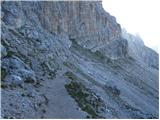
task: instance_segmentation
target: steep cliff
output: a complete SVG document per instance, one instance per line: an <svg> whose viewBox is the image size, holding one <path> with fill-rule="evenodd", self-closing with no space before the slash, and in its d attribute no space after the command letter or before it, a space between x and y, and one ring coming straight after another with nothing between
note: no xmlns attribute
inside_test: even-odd
<svg viewBox="0 0 160 120"><path fill-rule="evenodd" d="M151 67L146 64L141 64L142 61L130 53L130 49L128 41L121 36L121 28L114 17L103 10L101 1L97 1L93 2L89 1L56 1L58 2L50 1L35 1L31 2L23 1L19 2L3 1L1 4L2 8L1 13L1 91L2 101L1 114L2 118L158 118L158 81L158 66ZM158 54L154 59L158 60Z"/></svg>
<svg viewBox="0 0 160 120"><path fill-rule="evenodd" d="M133 35L129 33L126 33L128 32L124 29L123 28L122 33L123 39L124 37L127 41L128 39L128 54L137 60L142 64L144 64L149 67L157 69L159 69L159 57L158 53L157 53L153 50L144 45L144 43L142 39L141 39L139 35Z"/></svg>

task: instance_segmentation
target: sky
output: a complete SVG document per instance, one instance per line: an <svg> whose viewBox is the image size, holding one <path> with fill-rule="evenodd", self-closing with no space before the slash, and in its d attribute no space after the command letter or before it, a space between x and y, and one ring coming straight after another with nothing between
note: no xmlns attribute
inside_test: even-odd
<svg viewBox="0 0 160 120"><path fill-rule="evenodd" d="M102 2L104 9L112 15L116 17L118 23L120 23L122 28L125 28L129 33L134 34L138 33L144 41L145 45L156 50L158 53L158 47L160 40L160 0L103 0Z"/></svg>

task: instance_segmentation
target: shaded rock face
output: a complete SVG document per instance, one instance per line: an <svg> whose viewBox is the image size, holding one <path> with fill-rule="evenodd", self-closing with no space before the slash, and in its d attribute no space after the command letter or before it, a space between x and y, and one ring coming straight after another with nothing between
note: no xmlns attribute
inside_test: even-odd
<svg viewBox="0 0 160 120"><path fill-rule="evenodd" d="M29 2L23 1L19 2L3 1L1 13L2 13L1 23L2 23L1 29L2 33L1 38L1 58L2 62L1 69L1 80L2 108L2 118L158 118L158 82L158 67L157 60L158 58L152 50L148 49L144 50L145 55L140 54L139 49L137 49L138 55L135 54L133 47L130 47L131 44L121 35L121 29L115 18L103 10L101 1L92 2L80 1L55 2L51 1L41 2ZM146 60L148 64L141 64Z"/></svg>
<svg viewBox="0 0 160 120"><path fill-rule="evenodd" d="M104 46L106 47L101 48L99 51L106 56L112 59L118 59L126 56L128 52L127 50L128 48L128 43L125 39L121 38L121 39L114 40L110 42L108 42L110 43Z"/></svg>
<svg viewBox="0 0 160 120"><path fill-rule="evenodd" d="M159 57L158 53L157 53L153 50L145 46L142 39L141 40L140 36L135 36L129 33L127 33L127 31L123 29L122 31L122 35L128 42L128 52L130 56L131 56L140 62L142 63L140 64L145 64L149 67L156 69L160 69L158 68L159 64Z"/></svg>

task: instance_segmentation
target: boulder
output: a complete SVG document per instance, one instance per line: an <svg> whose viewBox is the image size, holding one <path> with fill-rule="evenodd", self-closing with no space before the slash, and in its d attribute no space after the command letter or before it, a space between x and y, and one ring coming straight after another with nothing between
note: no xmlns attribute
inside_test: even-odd
<svg viewBox="0 0 160 120"><path fill-rule="evenodd" d="M7 55L7 51L5 47L1 44L1 56L2 58L6 56Z"/></svg>
<svg viewBox="0 0 160 120"><path fill-rule="evenodd" d="M20 76L14 75L8 75L5 79L4 81L6 85L14 86L18 85L22 85L24 82L24 78L23 80Z"/></svg>
<svg viewBox="0 0 160 120"><path fill-rule="evenodd" d="M36 79L34 71L25 69L19 69L17 72L17 74L23 78L25 83L36 83Z"/></svg>

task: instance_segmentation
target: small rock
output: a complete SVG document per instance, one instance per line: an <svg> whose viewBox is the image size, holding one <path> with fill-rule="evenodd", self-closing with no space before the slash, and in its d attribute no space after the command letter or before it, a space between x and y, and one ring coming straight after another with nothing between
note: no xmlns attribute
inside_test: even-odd
<svg viewBox="0 0 160 120"><path fill-rule="evenodd" d="M25 79L25 81L23 82L30 83L36 83L36 79L34 71L25 69L20 69L18 72L18 73L21 77Z"/></svg>
<svg viewBox="0 0 160 120"><path fill-rule="evenodd" d="M4 68L10 69L12 71L13 69L13 73L15 69L24 68L25 68L25 63L18 58L14 56L15 57L5 58L3 59L2 64L4 66L6 67Z"/></svg>
<svg viewBox="0 0 160 120"><path fill-rule="evenodd" d="M1 44L1 56L2 58L6 56L7 54L6 48Z"/></svg>
<svg viewBox="0 0 160 120"><path fill-rule="evenodd" d="M9 85L20 85L24 83L23 79L19 76L15 75L10 75L6 77L4 81L6 82L4 83L7 83Z"/></svg>

